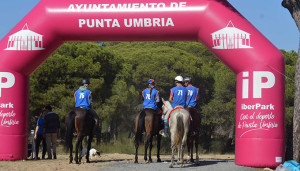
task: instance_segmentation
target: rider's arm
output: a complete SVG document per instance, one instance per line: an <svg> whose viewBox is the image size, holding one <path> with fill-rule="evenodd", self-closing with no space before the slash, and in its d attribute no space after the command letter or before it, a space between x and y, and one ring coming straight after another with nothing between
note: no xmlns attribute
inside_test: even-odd
<svg viewBox="0 0 300 171"><path fill-rule="evenodd" d="M169 102L172 103L173 99L173 94L171 89L170 92Z"/></svg>
<svg viewBox="0 0 300 171"><path fill-rule="evenodd" d="M159 92L158 91L155 99L156 104L157 102L158 104L160 100L159 96Z"/></svg>

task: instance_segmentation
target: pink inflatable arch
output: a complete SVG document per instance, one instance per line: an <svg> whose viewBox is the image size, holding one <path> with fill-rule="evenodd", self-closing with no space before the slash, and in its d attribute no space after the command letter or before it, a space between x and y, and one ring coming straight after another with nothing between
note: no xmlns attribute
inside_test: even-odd
<svg viewBox="0 0 300 171"><path fill-rule="evenodd" d="M284 77L279 73L284 73L284 58L280 51L269 41L225 0L191 0L187 1L181 0L154 0L150 1L128 0L111 1L107 0L87 0L83 1L75 0L41 0L37 6L0 41L0 106L1 110L0 139L0 160L19 160L26 159L27 149L29 75L39 66L60 46L67 41L201 41L233 71L237 76L236 119L236 134L235 163L239 165L261 167L275 167L284 161L284 90L285 82Z"/></svg>

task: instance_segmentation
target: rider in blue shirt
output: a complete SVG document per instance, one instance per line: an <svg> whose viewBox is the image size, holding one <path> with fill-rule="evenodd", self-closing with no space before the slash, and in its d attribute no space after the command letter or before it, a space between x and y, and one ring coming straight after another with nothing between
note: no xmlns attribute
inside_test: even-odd
<svg viewBox="0 0 300 171"><path fill-rule="evenodd" d="M99 121L99 118L95 111L91 108L92 97L92 93L88 88L88 87L90 83L88 79L83 79L82 82L82 86L80 86L78 90L74 93L75 103L75 107L79 108L83 108L86 109L90 117L95 120L95 125L98 125Z"/></svg>
<svg viewBox="0 0 300 171"><path fill-rule="evenodd" d="M177 85L170 90L170 95L169 100L172 104L172 108L185 108L186 106L186 101L188 92L184 86L183 88L183 78L182 76L179 76L175 77L175 84ZM165 116L164 121L164 126L165 124L164 131L160 131L160 133L162 136L167 137L168 135L168 118L165 118L168 116Z"/></svg>
<svg viewBox="0 0 300 171"><path fill-rule="evenodd" d="M159 101L159 91L154 88L155 86L155 81L154 79L150 79L149 81L148 79L148 88L147 88L142 91L142 95L144 100L143 105L143 109L148 108L152 108L150 109L157 110L158 108L158 107L156 103L160 102Z"/></svg>
<svg viewBox="0 0 300 171"><path fill-rule="evenodd" d="M184 80L184 85L185 85L188 92L187 101L186 99L186 104L187 108L190 108L190 110L196 110L197 100L198 102L199 96L199 88L193 86L191 83L192 80L191 77L185 77ZM196 134L196 132L194 132L193 121L191 117L190 127L189 132L192 136ZM191 116L192 118L192 115Z"/></svg>
<svg viewBox="0 0 300 171"><path fill-rule="evenodd" d="M191 83L191 78L189 77L185 77L184 80L184 85L185 85L188 92L188 94L186 102L186 107L191 107L195 108L197 104L197 102L199 98L199 90L198 88L193 86Z"/></svg>

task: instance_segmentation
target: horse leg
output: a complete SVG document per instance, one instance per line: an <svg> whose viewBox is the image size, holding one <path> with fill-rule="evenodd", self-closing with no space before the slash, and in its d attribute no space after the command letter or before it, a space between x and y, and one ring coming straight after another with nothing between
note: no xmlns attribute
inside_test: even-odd
<svg viewBox="0 0 300 171"><path fill-rule="evenodd" d="M195 145L196 159L196 164L199 165L200 164L198 152L199 137L199 133L197 133L197 135L195 137Z"/></svg>
<svg viewBox="0 0 300 171"><path fill-rule="evenodd" d="M135 150L136 148L135 157L135 162L133 163L138 163L138 152L139 142L135 142Z"/></svg>
<svg viewBox="0 0 300 171"><path fill-rule="evenodd" d="M70 144L69 145L70 154L69 159L69 164L72 163L73 159L72 150L73 152L73 144L72 143Z"/></svg>
<svg viewBox="0 0 300 171"><path fill-rule="evenodd" d="M185 167L184 166L183 155L184 157L184 145L185 147L184 142L181 146L181 148L177 151L180 151L181 164L181 168Z"/></svg>
<svg viewBox="0 0 300 171"><path fill-rule="evenodd" d="M175 159L174 155L175 147L173 144L173 141L171 147L172 151L172 155L171 162L169 166L169 168L173 168L174 164L174 159Z"/></svg>
<svg viewBox="0 0 300 171"><path fill-rule="evenodd" d="M159 133L157 136L157 162L161 162L160 155L160 148L161 140L161 136Z"/></svg>
<svg viewBox="0 0 300 171"><path fill-rule="evenodd" d="M176 148L177 148L178 154L178 159L177 164L180 164L181 162L180 154L180 150L181 148L179 144Z"/></svg>
<svg viewBox="0 0 300 171"><path fill-rule="evenodd" d="M149 161L147 161L147 152L150 140L150 135L148 132L146 136L147 137L146 140L147 138L145 145L144 159L146 163L149 163Z"/></svg>
<svg viewBox="0 0 300 171"><path fill-rule="evenodd" d="M191 157L190 161L193 163L194 162L193 155L193 147L194 137L192 137L191 142L190 146L191 144L190 149Z"/></svg>
<svg viewBox="0 0 300 171"><path fill-rule="evenodd" d="M153 141L153 135L150 136L149 145L149 158L148 162L152 163L151 153L153 145L152 143Z"/></svg>
<svg viewBox="0 0 300 171"><path fill-rule="evenodd" d="M87 163L90 163L89 158L90 154L91 144L93 139L93 135L90 135L88 141L87 151L86 160Z"/></svg>
<svg viewBox="0 0 300 171"><path fill-rule="evenodd" d="M81 135L78 135L78 136L75 149L75 158L76 164L80 164L80 162L78 162L78 150L83 138Z"/></svg>
<svg viewBox="0 0 300 171"><path fill-rule="evenodd" d="M82 146L82 141L79 146L79 163L81 163L82 155L82 151L83 147Z"/></svg>
<svg viewBox="0 0 300 171"><path fill-rule="evenodd" d="M188 154L187 163L191 163L191 137L189 137L187 141L187 148Z"/></svg>

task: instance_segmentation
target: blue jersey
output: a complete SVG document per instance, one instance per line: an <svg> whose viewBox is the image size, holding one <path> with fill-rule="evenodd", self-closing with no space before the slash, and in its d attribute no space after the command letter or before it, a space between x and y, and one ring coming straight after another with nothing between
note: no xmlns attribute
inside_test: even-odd
<svg viewBox="0 0 300 171"><path fill-rule="evenodd" d="M43 133L44 123L44 119L43 118L39 118L37 121L37 125L35 125L39 127L37 131L37 135L42 135Z"/></svg>
<svg viewBox="0 0 300 171"><path fill-rule="evenodd" d="M172 107L175 108L177 106L181 106L185 108L186 108L186 100L187 96L188 92L187 94L187 89L185 87L181 86L177 86L172 88L170 93L171 93L172 96L173 94L173 98Z"/></svg>
<svg viewBox="0 0 300 171"><path fill-rule="evenodd" d="M75 93L74 95L75 99L75 107L81 107L87 109L85 110L90 110L91 108L90 96L92 92L91 91L87 89L83 91L82 92L79 88Z"/></svg>
<svg viewBox="0 0 300 171"><path fill-rule="evenodd" d="M196 107L198 99L199 99L199 94L198 96L199 90L199 89L193 86L187 86L186 88L188 92L188 94L186 102L186 106Z"/></svg>
<svg viewBox="0 0 300 171"><path fill-rule="evenodd" d="M156 103L159 98L159 91L155 89L152 89L151 96L150 93L151 88L147 88L143 90L142 93L143 99L144 97L143 109L147 108L151 108L155 110L158 108Z"/></svg>

